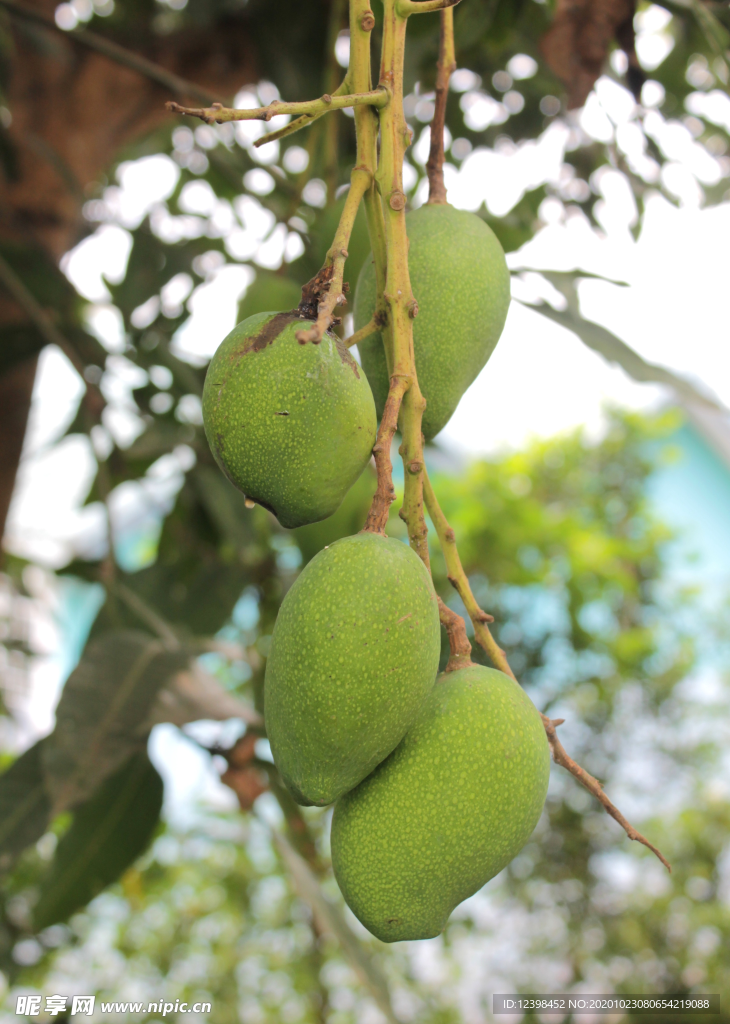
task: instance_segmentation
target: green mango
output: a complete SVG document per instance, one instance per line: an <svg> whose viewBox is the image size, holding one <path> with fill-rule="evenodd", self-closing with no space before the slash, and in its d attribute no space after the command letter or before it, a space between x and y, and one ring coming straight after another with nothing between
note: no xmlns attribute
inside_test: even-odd
<svg viewBox="0 0 730 1024"><path fill-rule="evenodd" d="M413 325L415 363L420 388L427 401L422 427L425 438L430 439L440 432L452 416L463 394L482 370L492 353L504 327L510 300L510 278L503 251L492 229L475 214L446 205L425 205L407 215L406 222L409 241L409 265L412 290L418 305L418 313ZM361 361L373 390L378 416L382 415L388 392L389 378L381 334L376 333L358 345ZM355 331L366 325L374 314L376 299L375 269L372 261L368 261L361 272L357 285L354 308Z"/></svg>
<svg viewBox="0 0 730 1024"><path fill-rule="evenodd" d="M216 461L230 481L250 499L272 511L284 527L292 528L321 520L333 514L370 459L376 436L376 418L372 394L367 380L342 342L328 331L319 344L299 344L295 333L309 325L294 312L256 314L234 328L216 351L207 371L203 394L203 417L207 438Z"/></svg>
<svg viewBox="0 0 730 1024"><path fill-rule="evenodd" d="M264 708L266 728L275 763L294 798L304 805L327 805L360 782L396 747L415 718L437 675L440 650L440 631L437 601L429 573L412 549L400 541L367 532L339 540L319 553L307 565L284 598L275 626L265 674Z"/></svg>
<svg viewBox="0 0 730 1024"><path fill-rule="evenodd" d="M301 285L286 276L267 270L257 269L255 279L248 287L239 304L237 320L240 322L258 313L270 310L278 310L297 309L301 299Z"/></svg>
<svg viewBox="0 0 730 1024"><path fill-rule="evenodd" d="M550 759L546 736L537 710L520 686L498 670L472 665L441 675L401 745L357 787L340 798L335 808L331 833L332 861L337 882L350 908L371 933L385 942L436 937L442 931L453 909L503 869L529 839L541 814L547 791Z"/></svg>
<svg viewBox="0 0 730 1024"><path fill-rule="evenodd" d="M342 503L333 515L326 519L309 525L300 527L293 531L294 538L306 564L322 549L340 539L354 534L363 528L377 487L377 477L373 468L369 465L348 492Z"/></svg>

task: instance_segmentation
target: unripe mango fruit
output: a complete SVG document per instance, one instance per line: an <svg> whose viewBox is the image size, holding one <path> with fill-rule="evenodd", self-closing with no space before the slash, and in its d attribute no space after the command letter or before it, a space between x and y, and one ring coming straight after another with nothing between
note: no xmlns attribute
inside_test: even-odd
<svg viewBox="0 0 730 1024"><path fill-rule="evenodd" d="M474 665L441 675L408 733L390 756L356 788L341 797L335 807L331 835L332 859L335 876L348 905L369 931L384 942L435 937L442 931L453 909L503 869L527 841L536 825L546 797L549 771L549 749L539 713L519 684L497 670Z"/></svg>
<svg viewBox="0 0 730 1024"><path fill-rule="evenodd" d="M510 299L510 277L501 245L490 227L475 214L446 205L423 205L407 215L406 222L410 245L408 256L412 290L419 308L413 324L414 350L418 383L427 403L422 422L423 435L428 439L438 434L452 416L462 395L479 374L493 352L504 326ZM376 333L358 345L362 364L374 394L378 416L382 415L388 392L389 378L381 334ZM354 310L355 330L364 327L373 316L376 300L375 270L372 261L367 261L357 283Z"/></svg>
<svg viewBox="0 0 730 1024"><path fill-rule="evenodd" d="M440 652L440 631L437 601L429 573L417 555L403 542L370 533L362 533L341 539L320 552L307 565L284 598L275 626L265 674L264 708L266 728L274 760L289 790L299 803L320 806L331 803L362 780L396 747L417 715L436 678Z"/></svg>
<svg viewBox="0 0 730 1024"><path fill-rule="evenodd" d="M230 481L250 499L272 511L284 527L292 528L330 517L367 464L376 438L376 418L372 394L367 379L337 336L327 331L319 344L297 342L296 333L311 324L293 312L255 314L234 328L216 351L208 369L203 392L203 416L207 438L216 461Z"/></svg>

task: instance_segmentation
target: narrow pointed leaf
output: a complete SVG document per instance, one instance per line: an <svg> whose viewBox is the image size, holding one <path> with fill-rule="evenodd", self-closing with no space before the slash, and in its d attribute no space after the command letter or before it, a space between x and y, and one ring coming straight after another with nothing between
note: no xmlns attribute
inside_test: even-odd
<svg viewBox="0 0 730 1024"><path fill-rule="evenodd" d="M345 956L387 1020L393 1024L399 1024L399 1019L392 1008L387 980L375 963L367 950L348 924L341 910L325 896L316 877L306 862L296 851L281 833L274 831L273 836L280 854L289 871L298 894L303 901L308 904L319 926L337 939Z"/></svg>
<svg viewBox="0 0 730 1024"><path fill-rule="evenodd" d="M43 759L47 786L51 794L55 812L72 807L88 799L99 785L127 759L139 744L139 728L148 717L159 691L188 664L189 655L179 650L173 651L162 642L142 633L127 631L107 633L89 644L81 661L66 683L56 714L56 727L44 746Z"/></svg>
<svg viewBox="0 0 730 1024"><path fill-rule="evenodd" d="M44 779L41 751L47 740L41 740L19 757L0 777L0 870L9 867L16 856L44 834L50 821L51 806Z"/></svg>
<svg viewBox="0 0 730 1024"><path fill-rule="evenodd" d="M705 392L686 378L662 366L645 361L639 354L604 327L584 319L569 309L564 311L558 311L547 305L529 307L576 334L585 345L598 353L607 361L618 364L632 379L644 383L657 383L671 387L679 399L690 404L708 406L716 410L726 411L723 405L711 395Z"/></svg>
<svg viewBox="0 0 730 1024"><path fill-rule="evenodd" d="M180 726L204 719L216 721L238 718L251 725L263 726L263 718L254 708L223 688L214 676L202 669L199 665L193 664L188 670L177 673L168 685L160 691L141 730L148 731L155 724L165 722Z"/></svg>
<svg viewBox="0 0 730 1024"><path fill-rule="evenodd" d="M163 799L162 780L150 761L145 750L139 750L101 786L92 798L75 811L72 824L59 842L50 870L41 883L39 898L34 911L34 924L37 930L64 920L84 906L110 884L118 879L146 848L158 823Z"/></svg>

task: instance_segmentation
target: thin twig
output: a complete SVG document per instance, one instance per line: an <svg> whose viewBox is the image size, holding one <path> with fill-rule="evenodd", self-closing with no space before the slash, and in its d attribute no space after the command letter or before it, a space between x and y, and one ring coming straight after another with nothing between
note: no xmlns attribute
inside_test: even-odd
<svg viewBox="0 0 730 1024"><path fill-rule="evenodd" d="M216 101L217 97L204 88L186 80L138 54L123 47L88 29L61 30L54 19L33 8L29 8L15 0L0 0L0 5L16 17L35 22L62 35L77 44L93 50L155 82L178 95L194 97L203 103L211 103Z"/></svg>
<svg viewBox="0 0 730 1024"><path fill-rule="evenodd" d="M453 22L453 7L440 11L440 33L434 113L431 124L430 151L426 167L429 181L429 204L447 204L447 199L443 169L445 156L444 149L445 119L450 77L452 72L456 69Z"/></svg>
<svg viewBox="0 0 730 1024"><path fill-rule="evenodd" d="M254 143L254 147L259 148L267 143L281 139L315 123L328 112L330 107L317 114L311 115L303 115L290 122L289 124L276 131L267 134L258 139ZM341 95L347 94L350 88L349 81L349 71L343 81L335 91L331 93L332 97L338 97Z"/></svg>
<svg viewBox="0 0 730 1024"><path fill-rule="evenodd" d="M377 488L367 518L363 532L371 532L384 535L388 519L390 506L395 498L395 490L392 480L392 465L390 457L391 446L397 427L399 413L403 397L408 385L407 378L395 376L390 379L390 387L373 452L377 473Z"/></svg>
<svg viewBox="0 0 730 1024"><path fill-rule="evenodd" d="M75 348L58 329L49 316L4 258L0 254L0 280L17 303L21 307L46 343L55 345L62 350L84 381L86 389L85 402L90 413L97 422L100 418L101 413L106 403L101 391L84 378L85 365Z"/></svg>
<svg viewBox="0 0 730 1024"><path fill-rule="evenodd" d="M273 141L277 141L311 125L324 116L327 111L324 111L316 115L302 115L277 131L265 134L260 138L254 141L253 146L259 148Z"/></svg>
<svg viewBox="0 0 730 1024"><path fill-rule="evenodd" d="M334 110L363 105L382 107L388 102L388 91L382 87L369 92L353 94L326 94L317 99L307 101L287 102L276 100L264 107L242 109L225 107L219 103L214 103L210 106L201 108L185 107L173 101L169 101L166 105L170 112L196 117L209 124L222 123L245 120L260 120L266 122L279 115L306 116L320 115Z"/></svg>
<svg viewBox="0 0 730 1024"><path fill-rule="evenodd" d="M474 626L475 637L496 667L517 682L504 651L499 647L488 627L488 623L494 621L493 617L482 611L475 599L457 550L453 531L440 507L427 474L425 474L424 485L425 501L438 536L447 566L448 578L462 599ZM553 720L541 714L554 762L565 768L593 795L598 799L605 809L624 829L629 838L639 842L651 850L671 873L671 866L659 850L631 825L605 794L600 783L567 755L556 735L555 728L563 720Z"/></svg>
<svg viewBox="0 0 730 1024"><path fill-rule="evenodd" d="M397 12L400 17L407 17L412 14L429 13L442 10L456 6L461 0L414 0L398 0L396 7Z"/></svg>
<svg viewBox="0 0 730 1024"><path fill-rule="evenodd" d="M343 344L349 348L358 344L374 334L382 330L384 323L381 317L376 313L370 321L363 327L344 340Z"/></svg>
<svg viewBox="0 0 730 1024"><path fill-rule="evenodd" d="M567 754L557 736L555 727L563 723L561 719L552 720L545 715L541 715L544 727L555 763L565 768L593 795L598 799L608 813L625 831L629 838L642 844L652 851L671 874L671 865L660 851L631 825L605 794L600 782L588 773Z"/></svg>

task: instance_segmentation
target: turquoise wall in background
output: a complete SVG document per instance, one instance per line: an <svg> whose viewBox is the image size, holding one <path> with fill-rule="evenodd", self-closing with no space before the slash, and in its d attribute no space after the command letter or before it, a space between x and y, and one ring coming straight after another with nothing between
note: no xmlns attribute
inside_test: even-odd
<svg viewBox="0 0 730 1024"><path fill-rule="evenodd" d="M691 423L685 423L663 443L659 467L648 481L648 495L660 517L678 534L668 548L669 567L674 578L687 583L698 583L716 593L718 588L730 593L730 468L700 432Z"/></svg>

